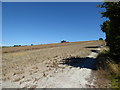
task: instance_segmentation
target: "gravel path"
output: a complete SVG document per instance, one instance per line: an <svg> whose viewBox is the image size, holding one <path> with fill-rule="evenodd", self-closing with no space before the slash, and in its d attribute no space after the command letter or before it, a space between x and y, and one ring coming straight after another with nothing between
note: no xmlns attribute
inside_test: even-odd
<svg viewBox="0 0 120 90"><path fill-rule="evenodd" d="M89 80L91 77L92 69L93 69L95 65L94 61L95 63L95 58L97 57L98 53L94 52L91 53L91 54L87 56L82 63L78 64L80 63L77 63L76 67L68 66L66 65L62 66L66 68L62 69L64 70L58 69L54 72L49 72L47 77L43 78L39 81L38 80L37 84L38 82L37 87L48 88L86 88L95 87L94 84L94 78L90 83ZM99 50L100 50L100 48L96 49ZM54 76L50 76L50 74L52 75ZM79 64L79 66L77 65Z"/></svg>

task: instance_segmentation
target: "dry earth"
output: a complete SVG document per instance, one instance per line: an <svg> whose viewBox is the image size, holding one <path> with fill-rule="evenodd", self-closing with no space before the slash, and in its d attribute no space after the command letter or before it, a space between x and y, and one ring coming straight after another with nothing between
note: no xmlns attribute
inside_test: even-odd
<svg viewBox="0 0 120 90"><path fill-rule="evenodd" d="M5 51L3 48L2 63L2 87L5 88L80 88L95 87L94 83L95 77L92 77L92 70L94 70L95 63L95 59L98 53L97 50L100 50L100 47L97 46L105 45L105 42L103 41L86 41L88 42L84 42L66 43L65 45L61 44L56 44L51 47L50 44L48 47L47 45L45 46L43 45L39 47L38 45L36 49L31 50L29 46L29 48L27 51L22 48L22 50L18 50L14 51L14 48L9 48L9 50L5 49ZM16 48L20 48L22 47L18 47ZM4 53L7 52L9 53Z"/></svg>

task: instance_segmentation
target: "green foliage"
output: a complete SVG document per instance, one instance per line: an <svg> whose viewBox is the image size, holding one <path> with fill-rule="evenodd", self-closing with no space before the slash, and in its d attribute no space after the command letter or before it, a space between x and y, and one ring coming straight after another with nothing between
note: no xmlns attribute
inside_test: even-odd
<svg viewBox="0 0 120 90"><path fill-rule="evenodd" d="M106 33L106 38L107 46L109 46L109 37L110 25L110 21L108 20L104 22L101 26L101 30L105 33Z"/></svg>
<svg viewBox="0 0 120 90"><path fill-rule="evenodd" d="M120 8L120 2L104 2L103 4L98 7L105 8L106 10L107 11L100 13L102 14L102 18L103 17L109 18L109 21L105 21L101 27L102 31L106 33L106 41L108 45L110 48L110 52L112 57L115 61L120 62L120 21L119 23L120 17L120 10L119 12Z"/></svg>
<svg viewBox="0 0 120 90"><path fill-rule="evenodd" d="M99 40L103 40L103 38L99 38Z"/></svg>
<svg viewBox="0 0 120 90"><path fill-rule="evenodd" d="M14 45L14 47L20 47L22 45Z"/></svg>
<svg viewBox="0 0 120 90"><path fill-rule="evenodd" d="M62 40L61 43L64 43L68 41Z"/></svg>
<svg viewBox="0 0 120 90"><path fill-rule="evenodd" d="M111 76L111 80L112 88L120 88L120 84L119 86L120 82L120 76L112 75Z"/></svg>

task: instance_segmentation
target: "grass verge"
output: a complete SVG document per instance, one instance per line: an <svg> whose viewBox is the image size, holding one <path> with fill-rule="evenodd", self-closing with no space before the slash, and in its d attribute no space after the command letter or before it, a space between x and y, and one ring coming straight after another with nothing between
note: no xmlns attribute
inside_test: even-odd
<svg viewBox="0 0 120 90"><path fill-rule="evenodd" d="M110 58L110 54L109 49L108 47L104 47L101 51L97 58L97 62L96 66L99 72L98 78L102 78L101 79L103 78L108 80L109 81L111 82L108 84L110 84L109 88L119 88L120 90L120 63L115 63L115 61Z"/></svg>

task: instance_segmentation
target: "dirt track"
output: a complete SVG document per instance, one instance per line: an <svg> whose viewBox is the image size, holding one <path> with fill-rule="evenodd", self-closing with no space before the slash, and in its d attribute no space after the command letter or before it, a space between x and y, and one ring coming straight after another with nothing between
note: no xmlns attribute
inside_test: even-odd
<svg viewBox="0 0 120 90"><path fill-rule="evenodd" d="M82 59L88 56L93 52L93 54L97 52L94 51L100 46L106 44L102 41L89 41L87 42L79 42L72 44L68 43L68 44L62 46L60 45L53 47L45 48L45 47L41 49L41 48L33 50L24 51L23 48L21 51L10 53L3 53L2 60L2 66L3 74L2 72L3 77L3 81L2 85L4 89L5 87L14 88L58 88L81 88L90 87L94 87L93 80L89 81L89 79L91 76L91 72L92 68L86 66L80 67L82 66L76 66L70 63L65 63L64 61L68 59L76 59L82 60L79 62L82 62L86 59Z"/></svg>

